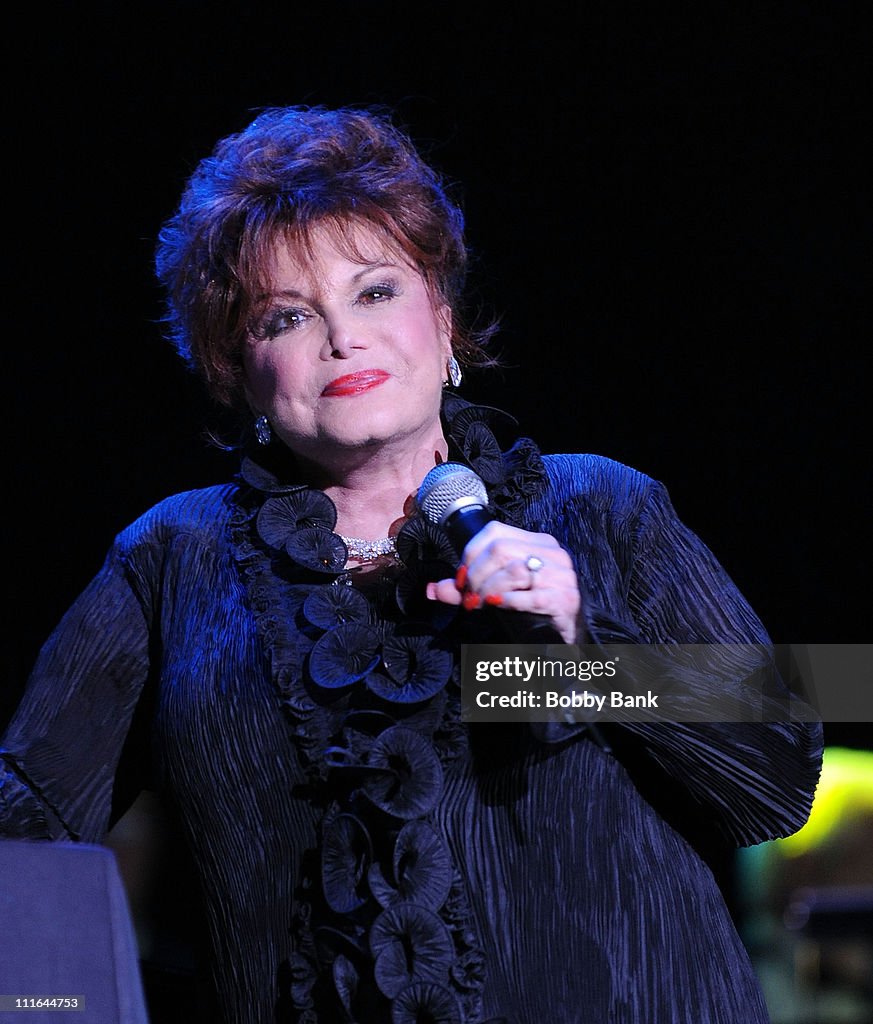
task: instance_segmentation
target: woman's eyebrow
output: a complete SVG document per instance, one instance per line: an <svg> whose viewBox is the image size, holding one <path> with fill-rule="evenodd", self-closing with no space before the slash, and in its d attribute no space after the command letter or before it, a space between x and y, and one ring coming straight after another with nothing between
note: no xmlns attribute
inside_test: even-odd
<svg viewBox="0 0 873 1024"><path fill-rule="evenodd" d="M399 269L400 265L394 261L380 260L365 265L350 278L349 284L356 284L370 272L385 269ZM273 289L262 298L307 298L307 293L293 287Z"/></svg>
<svg viewBox="0 0 873 1024"><path fill-rule="evenodd" d="M379 261L363 266L361 270L351 277L351 283L358 283L360 279L373 270L390 269L398 269L399 265L397 263L385 260L379 260Z"/></svg>

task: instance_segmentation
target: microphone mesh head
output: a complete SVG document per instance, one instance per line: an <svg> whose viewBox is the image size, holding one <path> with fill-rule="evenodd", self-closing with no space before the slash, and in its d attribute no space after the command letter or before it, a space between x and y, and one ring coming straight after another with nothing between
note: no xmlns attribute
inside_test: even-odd
<svg viewBox="0 0 873 1024"><path fill-rule="evenodd" d="M435 467L425 476L417 495L417 503L423 514L430 522L440 525L451 512L464 505L479 505L487 509L488 500L487 490L481 478L474 472L464 465L448 462Z"/></svg>

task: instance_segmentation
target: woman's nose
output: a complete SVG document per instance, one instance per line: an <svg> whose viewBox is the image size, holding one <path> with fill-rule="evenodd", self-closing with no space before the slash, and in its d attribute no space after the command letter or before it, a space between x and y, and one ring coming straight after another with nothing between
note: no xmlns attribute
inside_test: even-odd
<svg viewBox="0 0 873 1024"><path fill-rule="evenodd" d="M368 347L365 329L354 317L346 313L329 315L325 318L327 327L324 352L326 358L348 358L354 350Z"/></svg>

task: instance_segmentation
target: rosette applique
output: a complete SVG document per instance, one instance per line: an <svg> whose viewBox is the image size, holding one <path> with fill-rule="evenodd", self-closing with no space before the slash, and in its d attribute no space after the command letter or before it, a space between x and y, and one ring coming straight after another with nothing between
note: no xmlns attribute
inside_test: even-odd
<svg viewBox="0 0 873 1024"><path fill-rule="evenodd" d="M395 726L388 729L377 738L369 752L368 763L371 767L391 770L391 775L381 774L371 776L364 783L363 792L374 805L384 812L402 820L408 820L428 814L435 806L441 794L443 777L442 767L432 745L426 738L407 728Z"/></svg>
<svg viewBox="0 0 873 1024"><path fill-rule="evenodd" d="M373 864L369 870L369 887L381 906L387 908L399 902L412 902L435 912L444 905L450 892L452 877L452 864L449 852L442 838L425 821L410 821L401 829L394 846L390 878L386 878L381 865Z"/></svg>
<svg viewBox="0 0 873 1024"><path fill-rule="evenodd" d="M352 587L340 586L318 587L310 593L303 604L303 612L307 620L315 626L325 630L346 623L368 623L370 615L370 606L368 601Z"/></svg>
<svg viewBox="0 0 873 1024"><path fill-rule="evenodd" d="M347 560L348 553L344 543L338 536L316 527L311 527L298 530L287 541L285 547L287 553L296 563L315 572L334 573L340 572Z"/></svg>
<svg viewBox="0 0 873 1024"><path fill-rule="evenodd" d="M336 523L336 509L328 497L322 492L316 490L304 489L283 496L271 498L264 502L257 516L257 529L262 539L274 548L283 548L291 535L298 530L319 527L328 531L332 530Z"/></svg>
<svg viewBox="0 0 873 1024"><path fill-rule="evenodd" d="M501 451L494 435L485 424L476 422L471 425L464 438L463 449L466 461L477 466L477 473L486 484L499 484L504 478L505 472L503 464Z"/></svg>
<svg viewBox="0 0 873 1024"><path fill-rule="evenodd" d="M344 813L338 815L324 832L322 852L322 879L325 898L331 909L340 914L350 913L365 904L367 897L367 873L373 858L372 845L366 827L353 815Z"/></svg>
<svg viewBox="0 0 873 1024"><path fill-rule="evenodd" d="M395 1001L392 1010L392 1024L418 1024L423 1020L437 1024L459 1024L463 1019L460 1006L456 997L451 991L439 985L424 983L413 983L404 990Z"/></svg>
<svg viewBox="0 0 873 1024"><path fill-rule="evenodd" d="M291 925L296 950L283 970L282 1004L296 1024L389 1020L394 1024L483 1024L480 1005L486 966L476 935L467 895L446 843L430 820L443 792L445 768L466 749L467 736L460 715L458 652L464 633L456 608L425 600L424 583L453 575L458 558L443 533L419 516L409 519L396 538L403 573L370 589L353 587L353 575L344 571L348 551L334 531L337 512L326 494L294 483L294 462L279 444L244 459L232 523L233 551L293 734L311 778L311 800L322 812L318 849L308 852ZM513 430L514 420L498 410L473 406L449 394L444 399L444 427L452 459L466 462L487 482L495 516L511 523L545 477L539 454L529 441L503 451L499 437Z"/></svg>
<svg viewBox="0 0 873 1024"><path fill-rule="evenodd" d="M317 642L310 655L309 669L313 681L320 687L331 689L348 686L366 677L379 663L379 636L375 629L357 622L344 622L327 631Z"/></svg>
<svg viewBox="0 0 873 1024"><path fill-rule="evenodd" d="M385 673L374 672L366 682L370 690L390 703L413 704L426 700L442 690L448 681L453 667L453 659L451 653L434 645L432 638L421 634L411 635L396 634L385 641L382 650L382 661Z"/></svg>
<svg viewBox="0 0 873 1024"><path fill-rule="evenodd" d="M446 926L437 915L414 903L400 903L382 912L371 927L370 934L370 948L375 961L375 980L381 992L389 998L394 998L412 983L421 981L438 982L448 980L450 966L454 956L452 939Z"/></svg>

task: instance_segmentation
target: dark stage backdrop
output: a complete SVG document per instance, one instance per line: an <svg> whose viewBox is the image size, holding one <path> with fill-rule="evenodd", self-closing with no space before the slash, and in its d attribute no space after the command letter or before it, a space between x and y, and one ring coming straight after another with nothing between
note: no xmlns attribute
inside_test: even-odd
<svg viewBox="0 0 873 1024"><path fill-rule="evenodd" d="M9 563L2 717L10 712L41 641L98 567L113 534L167 493L225 480L234 466L202 439L202 426L222 422L160 335L160 298L151 278L152 243L189 173L218 137L243 127L261 106L295 103L386 104L453 182L466 210L473 253L473 303L502 317L503 370L469 378L463 393L510 409L545 451L592 451L632 464L665 482L683 519L709 543L780 642L860 642L869 636L869 479L866 423L870 396L862 354L870 345L863 261L869 262L869 214L862 114L869 105L859 4L691 5L541 4L512 13L503 5L378 3L77 4L33 11L9 41L16 71L8 86L6 227L7 349L12 355L6 553ZM831 730L831 740L863 742L857 727Z"/></svg>

